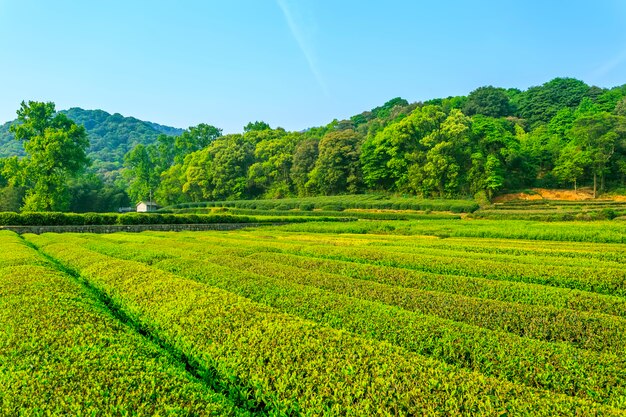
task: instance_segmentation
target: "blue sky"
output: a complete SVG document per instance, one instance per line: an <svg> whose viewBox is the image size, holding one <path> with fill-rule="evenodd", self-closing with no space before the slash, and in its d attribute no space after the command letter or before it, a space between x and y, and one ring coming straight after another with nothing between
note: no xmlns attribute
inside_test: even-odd
<svg viewBox="0 0 626 417"><path fill-rule="evenodd" d="M158 1L0 0L0 122L12 120L21 100L55 101L58 109L73 107L96 108L178 127L207 123L223 128L225 132L239 132L248 121L260 120L291 130L326 124L334 118L344 118L382 104L397 95L412 101L463 94L483 85L524 88L542 83L558 76L570 76L604 87L626 84L626 0L564 1L455 0L443 1L286 0Z"/></svg>

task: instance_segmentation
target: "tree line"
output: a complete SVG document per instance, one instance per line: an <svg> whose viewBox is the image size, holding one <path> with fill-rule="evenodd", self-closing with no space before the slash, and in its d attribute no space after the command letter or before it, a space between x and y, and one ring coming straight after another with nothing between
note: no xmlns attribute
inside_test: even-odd
<svg viewBox="0 0 626 417"><path fill-rule="evenodd" d="M154 143L137 145L125 155L122 176L113 183L102 181L98 189L129 196L131 202L152 198L162 205L199 201L250 198L274 198L370 192L387 192L433 197L493 196L498 193L535 186L550 187L592 187L596 193L624 186L626 175L626 85L609 89L599 88L571 78L557 78L542 85L523 90L483 86L466 95L413 103L397 97L379 107L344 120L335 120L327 125L296 132L270 127L266 122L251 122L238 134L223 135L221 129L205 124L192 127L177 136L160 135ZM53 159L68 162L62 166L46 164L35 157L41 138L51 138L68 125L67 119L47 108L46 112L50 125L42 130L30 123L32 108L44 103L32 103L17 111L21 122L15 128L15 136L24 141L27 157L2 159L5 190L23 189L23 208L37 210L71 206L71 186L89 173L81 152L55 155ZM51 188L68 190L60 203L54 201L42 202ZM80 126L69 127L66 140L81 146Z"/></svg>
<svg viewBox="0 0 626 417"><path fill-rule="evenodd" d="M411 104L398 97L375 109L329 125L300 132L290 132L258 122L247 125L243 133L221 136L219 129L204 125L191 129L178 138L161 137L157 145L137 147L127 155L126 164L130 196L136 199L145 197L151 189L159 203L166 205L194 201L251 198L273 198L381 191L433 197L471 196L483 192L489 197L500 192L534 186L565 187L591 186L598 191L605 191L610 187L623 187L626 174L626 86L609 89L591 87L576 79L559 78L525 91L487 86L478 88L468 95ZM182 147L179 143L193 143L197 146Z"/></svg>

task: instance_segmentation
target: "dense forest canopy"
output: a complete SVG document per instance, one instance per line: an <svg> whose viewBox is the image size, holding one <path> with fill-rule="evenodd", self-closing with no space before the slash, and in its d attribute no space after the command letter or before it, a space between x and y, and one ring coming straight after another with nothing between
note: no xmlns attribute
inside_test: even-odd
<svg viewBox="0 0 626 417"><path fill-rule="evenodd" d="M94 163L84 174L71 180L75 198L69 205L74 210L111 210L113 205L138 201L153 196L160 205L207 200L344 194L377 191L433 197L470 197L479 192L489 197L501 192L535 186L550 187L571 187L588 186L599 192L624 187L626 175L626 85L608 89L591 86L573 78L558 78L524 91L487 86L478 88L467 95L414 103L398 98L345 120L335 120L327 125L294 132L272 127L262 121L249 122L240 134L222 135L221 129L204 123L182 131L103 112L86 112L76 108L62 113L85 128L90 140L89 155ZM3 170L0 204L5 209L21 207L29 189L16 187L8 168ZM3 148L4 155L15 154L18 148L14 142ZM3 159L2 166L14 166L14 159Z"/></svg>

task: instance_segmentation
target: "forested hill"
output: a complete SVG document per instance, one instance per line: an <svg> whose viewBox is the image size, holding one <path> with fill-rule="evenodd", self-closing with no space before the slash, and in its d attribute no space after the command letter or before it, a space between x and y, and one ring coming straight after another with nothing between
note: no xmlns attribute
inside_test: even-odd
<svg viewBox="0 0 626 417"><path fill-rule="evenodd" d="M122 167L124 155L137 144L148 145L154 143L159 135L164 134L171 136L179 136L184 130L137 119L133 117L125 117L117 113L111 114L101 110L86 110L79 108L70 108L72 109L60 111L78 124L85 125L90 143L89 156L93 163L94 168L100 171L113 171ZM23 155L24 151L21 143L13 139L13 135L9 131L9 127L12 121L0 126L0 158L15 155Z"/></svg>
<svg viewBox="0 0 626 417"><path fill-rule="evenodd" d="M270 126L262 121L250 122L241 133L222 135L221 129L203 123L183 131L105 112L71 109L65 112L71 119L85 126L91 143L89 155L100 177L87 188L99 192L98 180L128 195L135 202L152 197L161 205L206 201L388 192L426 197L472 197L488 199L500 193L534 187L549 188L591 187L593 194L626 190L626 85L601 89L574 78L557 78L540 85L523 90L488 86L479 87L467 95L411 103L401 98L394 98L380 106L343 120L334 120L326 125L293 132ZM19 144L9 139L6 124L0 132L0 156L15 155ZM16 163L6 160L6 181L20 177Z"/></svg>

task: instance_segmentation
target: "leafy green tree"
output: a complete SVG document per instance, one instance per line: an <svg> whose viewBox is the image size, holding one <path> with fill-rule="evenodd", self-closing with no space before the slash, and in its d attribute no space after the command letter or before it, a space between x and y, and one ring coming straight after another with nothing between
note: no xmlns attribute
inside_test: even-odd
<svg viewBox="0 0 626 417"><path fill-rule="evenodd" d="M555 177L564 182L572 182L576 191L577 189L577 181L583 176L585 169L589 166L591 161L587 152L583 151L573 144L570 144L562 150L561 154L556 162L556 165L553 171Z"/></svg>
<svg viewBox="0 0 626 417"><path fill-rule="evenodd" d="M128 207L131 203L128 194L122 189L116 185L104 183L103 179L98 175L94 173L88 173L72 180L69 185L71 197L70 206L70 211L75 212L109 212L116 211L121 207Z"/></svg>
<svg viewBox="0 0 626 417"><path fill-rule="evenodd" d="M620 184L622 188L626 186L626 156L621 156L623 157L616 161L617 172L619 173L621 179Z"/></svg>
<svg viewBox="0 0 626 417"><path fill-rule="evenodd" d="M411 162L409 168L407 190L426 196L450 197L459 193L468 160L468 153L470 146L471 120L458 109L453 109L441 124L432 130L419 141L423 151L416 151L408 157Z"/></svg>
<svg viewBox="0 0 626 417"><path fill-rule="evenodd" d="M260 131L267 130L271 129L270 125L263 121L257 121L253 122L249 122L245 127L244 125L244 131L245 133L253 131Z"/></svg>
<svg viewBox="0 0 626 417"><path fill-rule="evenodd" d="M296 191L299 196L303 196L310 195L310 190L306 188L306 185L309 180L309 175L314 168L319 152L318 147L319 139L315 138L309 138L299 142L295 147L292 160L292 167L290 171L290 175Z"/></svg>
<svg viewBox="0 0 626 417"><path fill-rule="evenodd" d="M162 173L161 173L159 185L155 193L155 200L164 205L172 205L191 201L188 195L183 193L183 186L186 180L185 174L187 166L184 164L174 164Z"/></svg>
<svg viewBox="0 0 626 417"><path fill-rule="evenodd" d="M488 155L485 165L484 174L484 187L487 192L489 198L491 199L495 191L499 190L504 184L504 168L502 164L501 160L494 155Z"/></svg>
<svg viewBox="0 0 626 417"><path fill-rule="evenodd" d="M434 105L439 106L447 113L454 109L462 110L467 103L468 97L466 96L449 96L451 97L444 98L432 99L425 102L424 101L424 105Z"/></svg>
<svg viewBox="0 0 626 417"><path fill-rule="evenodd" d="M159 184L160 180L160 170L158 164L158 158L155 147L139 144L125 155L124 162L126 169L123 174L128 182L128 194L134 202L138 202L142 200L151 200L155 191Z"/></svg>
<svg viewBox="0 0 626 417"><path fill-rule="evenodd" d="M326 134L319 144L319 156L310 175L309 183L307 186L324 195L332 195L346 192L355 193L360 189L362 179L359 160L362 138L352 130L342 130Z"/></svg>
<svg viewBox="0 0 626 417"><path fill-rule="evenodd" d="M613 115L606 112L602 112L589 115L584 115L576 119L572 128L568 133L572 138L572 143L577 146L588 155L593 181L594 197L596 196L598 187L597 181L600 176L600 189L605 190L605 175L611 158L615 153L617 143L626 137L626 127L625 118Z"/></svg>
<svg viewBox="0 0 626 417"><path fill-rule="evenodd" d="M420 141L439 128L447 116L440 106L429 105L417 108L409 115L396 123L392 123L374 136L367 137L362 147L361 159L364 181L371 189L402 190L409 182L409 166L420 159L420 154L429 148Z"/></svg>
<svg viewBox="0 0 626 417"><path fill-rule="evenodd" d="M24 141L24 147L27 156L19 162L19 168L20 174L13 175L13 185L24 186L26 190L23 209L27 211L63 211L68 209L70 200L68 181L82 171L90 163L85 153L89 144L85 128L76 124L61 113L56 113L54 103L48 103L29 101L28 103L22 102L20 108L17 112L18 118L18 123L11 126L11 130L17 139Z"/></svg>
<svg viewBox="0 0 626 417"><path fill-rule="evenodd" d="M471 157L471 169L468 177L470 190L474 193L481 191L486 191L490 198L498 191L514 181L513 186L519 186L521 182L516 180L517 176L523 178L528 174L524 171L528 168L519 162L519 157L523 154L519 138L516 134L516 125L507 120L488 117L476 114L472 119L472 132L475 142L474 151Z"/></svg>
<svg viewBox="0 0 626 417"><path fill-rule="evenodd" d="M462 109L466 115L482 114L482 115L499 118L500 117L509 116L513 114L513 108L508 96L504 89L491 86L483 86L485 87L480 87L470 93Z"/></svg>
<svg viewBox="0 0 626 417"><path fill-rule="evenodd" d="M396 97L388 101L381 106L375 108L371 110L371 112L374 118L384 119L389 117L392 112L394 108L408 106L408 101L400 97Z"/></svg>
<svg viewBox="0 0 626 417"><path fill-rule="evenodd" d="M15 212L19 211L23 201L24 195L24 190L22 187L11 185L10 182L11 177L14 177L14 172L19 165L19 161L17 157L0 159L0 212L14 211Z"/></svg>
<svg viewBox="0 0 626 417"><path fill-rule="evenodd" d="M225 135L216 140L209 146L186 157L183 165L184 171L184 182L182 186L182 191L190 201L237 199L247 196L247 174L250 166L254 160L254 145L244 139L243 135Z"/></svg>
<svg viewBox="0 0 626 417"><path fill-rule="evenodd" d="M160 145L162 148L162 155L173 153L173 158L176 163L182 163L185 156L191 153L202 149L210 145L213 141L222 136L222 130L214 126L206 124L201 124L190 128L174 139L173 147L172 151L165 151L167 142L164 138L160 137Z"/></svg>
<svg viewBox="0 0 626 417"><path fill-rule="evenodd" d="M589 91L589 86L582 81L571 78L556 78L540 86L532 87L518 95L515 100L520 116L529 121L532 127L539 123L547 123L553 117L563 108L576 108Z"/></svg>
<svg viewBox="0 0 626 417"><path fill-rule="evenodd" d="M601 111L612 112L615 110L619 102L623 100L626 96L626 84L616 87L609 89L603 90L603 92L593 100L599 107Z"/></svg>
<svg viewBox="0 0 626 417"><path fill-rule="evenodd" d="M447 197L455 195L458 191L460 171L460 168L453 154L452 142L444 142L438 143L425 153L425 159L420 163L413 164L409 168L409 181L408 188L417 193L427 196Z"/></svg>
<svg viewBox="0 0 626 417"><path fill-rule="evenodd" d="M619 116L626 116L626 97L625 97L620 101L618 102L615 108L614 113Z"/></svg>
<svg viewBox="0 0 626 417"><path fill-rule="evenodd" d="M276 133L273 137L263 140L257 143L254 151L255 161L249 168L248 177L248 186L253 190L252 195L262 194L267 198L282 198L290 195L292 190L290 172L295 147L299 137L299 133L291 133L287 134L283 129L272 131Z"/></svg>

